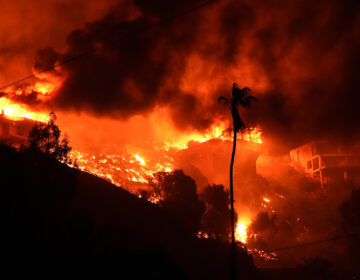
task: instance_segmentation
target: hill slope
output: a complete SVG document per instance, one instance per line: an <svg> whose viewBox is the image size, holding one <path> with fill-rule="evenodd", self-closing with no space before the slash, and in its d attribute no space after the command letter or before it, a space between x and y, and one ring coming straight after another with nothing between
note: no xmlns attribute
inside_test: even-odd
<svg viewBox="0 0 360 280"><path fill-rule="evenodd" d="M19 152L7 146L0 145L0 167L1 185L0 190L2 231L0 232L3 262L2 268L16 274L23 274L49 277L74 275L81 276L117 276L124 279L228 279L228 255L229 249L226 244L211 240L199 240L187 234L180 225L176 224L170 215L157 206L140 199L126 191L99 178L68 167L41 154L26 152ZM239 268L242 279L255 279L255 268L250 257L240 251Z"/></svg>

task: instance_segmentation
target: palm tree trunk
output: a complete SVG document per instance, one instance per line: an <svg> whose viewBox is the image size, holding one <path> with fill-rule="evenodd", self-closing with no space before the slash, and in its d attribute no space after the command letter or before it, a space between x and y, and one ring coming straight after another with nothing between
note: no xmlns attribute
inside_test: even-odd
<svg viewBox="0 0 360 280"><path fill-rule="evenodd" d="M236 146L237 132L235 128L234 130L233 147L231 159L230 170L230 188L231 216L231 256L230 254L231 260L230 259L231 265L231 270L230 272L231 280L235 280L236 278L236 252L235 231L235 221L234 206L233 185L233 168L236 149Z"/></svg>

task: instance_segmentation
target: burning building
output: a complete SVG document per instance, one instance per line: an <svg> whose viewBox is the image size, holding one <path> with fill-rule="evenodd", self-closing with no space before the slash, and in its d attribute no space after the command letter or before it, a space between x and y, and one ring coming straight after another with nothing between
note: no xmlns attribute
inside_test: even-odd
<svg viewBox="0 0 360 280"><path fill-rule="evenodd" d="M0 115L0 142L6 143L15 146L19 146L26 143L29 134L33 126L39 122L37 121L23 117L23 118L18 117L16 118L9 117L5 114L3 109Z"/></svg>
<svg viewBox="0 0 360 280"><path fill-rule="evenodd" d="M291 165L297 170L308 175L321 183L321 186L324 187L329 183L351 182L356 184L360 184L360 142L353 142L349 144L333 141L327 141L323 140L321 141L313 141L296 148L290 151Z"/></svg>

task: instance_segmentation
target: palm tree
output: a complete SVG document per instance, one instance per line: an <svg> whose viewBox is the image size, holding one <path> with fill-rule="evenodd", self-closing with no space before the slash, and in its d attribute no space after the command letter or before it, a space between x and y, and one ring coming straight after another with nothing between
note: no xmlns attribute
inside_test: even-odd
<svg viewBox="0 0 360 280"><path fill-rule="evenodd" d="M230 103L233 122L234 131L233 142L233 146L230 167L230 190L231 212L231 279L236 279L236 252L235 229L235 218L234 209L233 186L233 168L236 149L237 132L244 129L245 125L241 118L238 110L238 106L246 107L250 107L252 101L257 101L257 99L253 96L248 95L250 89L246 87L244 88L239 88L238 84L234 83L232 90L232 97L230 100L222 96L218 97L218 102L226 104Z"/></svg>

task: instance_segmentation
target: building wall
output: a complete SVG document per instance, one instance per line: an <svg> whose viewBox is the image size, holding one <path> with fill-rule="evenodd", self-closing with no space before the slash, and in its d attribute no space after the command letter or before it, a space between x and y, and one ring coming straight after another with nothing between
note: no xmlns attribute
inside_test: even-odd
<svg viewBox="0 0 360 280"><path fill-rule="evenodd" d="M2 114L0 114L0 142L6 143L10 145L17 145L26 143L30 132L33 126L39 122L28 119L23 118L23 119L14 120L8 118Z"/></svg>
<svg viewBox="0 0 360 280"><path fill-rule="evenodd" d="M360 147L359 142L345 143L339 143L328 141L313 141L290 151L291 165L297 170L310 176L316 180L319 180L323 186L329 183L343 182L346 181L360 182Z"/></svg>

